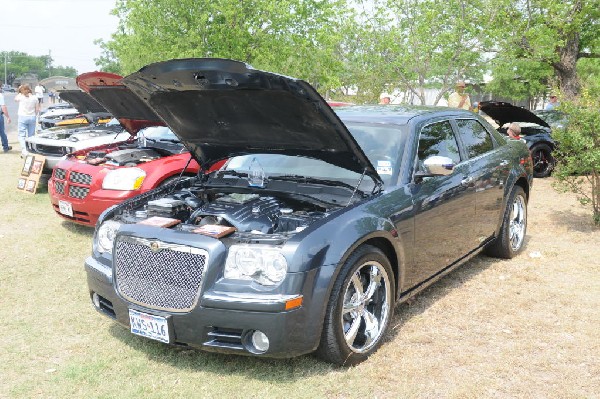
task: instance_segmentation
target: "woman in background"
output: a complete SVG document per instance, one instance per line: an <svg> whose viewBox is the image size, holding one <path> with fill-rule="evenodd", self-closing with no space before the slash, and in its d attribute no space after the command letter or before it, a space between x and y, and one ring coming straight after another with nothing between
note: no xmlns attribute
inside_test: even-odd
<svg viewBox="0 0 600 399"><path fill-rule="evenodd" d="M36 122L36 117L39 113L40 109L40 105L38 99L33 93L29 85L25 84L18 87L18 93L15 97L15 101L19 102L18 111L18 138L21 148L21 153L24 157L26 153L26 138L34 135Z"/></svg>

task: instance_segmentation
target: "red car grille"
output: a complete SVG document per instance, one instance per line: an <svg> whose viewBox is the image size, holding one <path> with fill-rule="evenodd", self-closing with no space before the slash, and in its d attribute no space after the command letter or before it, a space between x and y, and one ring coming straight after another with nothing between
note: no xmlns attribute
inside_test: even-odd
<svg viewBox="0 0 600 399"><path fill-rule="evenodd" d="M73 198L82 199L86 197L89 193L90 187L89 187L92 181L92 176L88 174L72 171L60 168L55 168L53 178L55 190L59 195L66 195Z"/></svg>

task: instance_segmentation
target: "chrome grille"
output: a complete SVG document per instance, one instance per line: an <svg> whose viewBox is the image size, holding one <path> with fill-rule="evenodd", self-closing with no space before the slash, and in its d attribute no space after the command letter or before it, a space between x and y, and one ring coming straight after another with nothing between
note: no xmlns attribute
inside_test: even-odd
<svg viewBox="0 0 600 399"><path fill-rule="evenodd" d="M92 180L92 176L88 174L81 173L72 171L70 174L69 179L72 182L81 184L90 185Z"/></svg>
<svg viewBox="0 0 600 399"><path fill-rule="evenodd" d="M54 177L58 179L64 180L66 176L66 170L61 168L55 168L54 171Z"/></svg>
<svg viewBox="0 0 600 399"><path fill-rule="evenodd" d="M70 185L69 188L69 193L68 195L73 198L83 199L87 196L89 192L89 188L87 187L82 187Z"/></svg>
<svg viewBox="0 0 600 399"><path fill-rule="evenodd" d="M126 236L122 236L117 240L114 254L115 278L117 289L123 297L134 303L156 309L172 311L189 311L194 307L199 297L202 279L209 254L204 250L192 247Z"/></svg>
<svg viewBox="0 0 600 399"><path fill-rule="evenodd" d="M65 183L58 181L54 181L54 186L57 193L63 195L65 194Z"/></svg>

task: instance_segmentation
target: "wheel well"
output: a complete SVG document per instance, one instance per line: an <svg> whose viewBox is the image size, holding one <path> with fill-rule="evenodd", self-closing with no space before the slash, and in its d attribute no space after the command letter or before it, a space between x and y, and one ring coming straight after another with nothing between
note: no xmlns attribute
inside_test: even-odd
<svg viewBox="0 0 600 399"><path fill-rule="evenodd" d="M526 178L524 177L520 177L515 184L516 185L520 186L524 191L526 196L527 202L529 202L529 192L530 188Z"/></svg>
<svg viewBox="0 0 600 399"><path fill-rule="evenodd" d="M376 247L382 251L389 260L393 270L394 274L395 286L395 291L399 286L399 269L398 258L394 249L391 243L387 240L383 238L372 238L363 243Z"/></svg>

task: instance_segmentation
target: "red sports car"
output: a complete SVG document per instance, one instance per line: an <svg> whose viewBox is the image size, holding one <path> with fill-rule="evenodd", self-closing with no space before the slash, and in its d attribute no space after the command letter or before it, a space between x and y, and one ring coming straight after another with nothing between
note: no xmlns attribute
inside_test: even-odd
<svg viewBox="0 0 600 399"><path fill-rule="evenodd" d="M199 172L199 165L171 131L167 128L159 117L120 83L120 76L106 73L96 72L80 75L77 79L78 86L88 92L110 111L131 134L131 138L127 141L82 150L69 154L57 164L53 171L48 187L52 204L56 212L64 218L80 224L93 226L102 212L111 206L182 177L193 176ZM219 168L220 164L215 165L213 169Z"/></svg>

